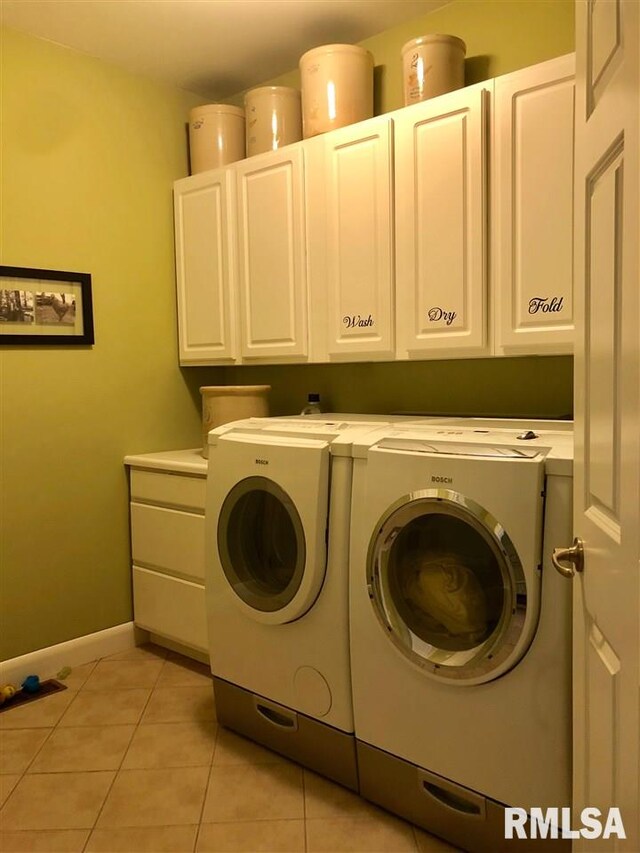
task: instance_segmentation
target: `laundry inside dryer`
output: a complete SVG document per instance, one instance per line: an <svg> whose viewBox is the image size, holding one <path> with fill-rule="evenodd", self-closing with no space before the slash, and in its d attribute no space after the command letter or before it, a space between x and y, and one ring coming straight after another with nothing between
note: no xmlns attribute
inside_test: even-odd
<svg viewBox="0 0 640 853"><path fill-rule="evenodd" d="M391 598L399 614L413 632L426 642L444 649L458 651L472 648L485 641L500 623L506 592L496 553L479 533L466 521L438 512L426 512L410 522L395 539L387 563Z"/></svg>

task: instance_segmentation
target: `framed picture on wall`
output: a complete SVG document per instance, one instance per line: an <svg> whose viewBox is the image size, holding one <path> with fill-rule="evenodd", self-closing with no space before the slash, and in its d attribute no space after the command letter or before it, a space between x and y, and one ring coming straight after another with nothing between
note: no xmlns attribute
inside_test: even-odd
<svg viewBox="0 0 640 853"><path fill-rule="evenodd" d="M5 266L0 266L0 345L44 345L49 346L90 345L94 343L94 336L91 285L91 274L85 273Z"/></svg>

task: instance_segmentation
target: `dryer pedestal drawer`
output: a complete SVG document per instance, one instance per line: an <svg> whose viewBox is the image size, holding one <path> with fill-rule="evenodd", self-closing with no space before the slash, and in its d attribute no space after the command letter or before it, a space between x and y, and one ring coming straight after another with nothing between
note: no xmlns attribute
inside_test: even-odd
<svg viewBox="0 0 640 853"><path fill-rule="evenodd" d="M135 566L133 566L133 588L135 624L153 633L162 635L176 642L208 653L208 645L204 586Z"/></svg>
<svg viewBox="0 0 640 853"><path fill-rule="evenodd" d="M343 732L300 713L272 702L224 680L213 676L217 718L219 723L248 737L353 790L358 790L356 757L354 736Z"/></svg>
<svg viewBox="0 0 640 853"><path fill-rule="evenodd" d="M568 839L518 839L508 840L504 838L504 805L370 745L357 740L357 754L361 795L371 801L471 853L528 853L541 850L557 853L570 853L572 842Z"/></svg>

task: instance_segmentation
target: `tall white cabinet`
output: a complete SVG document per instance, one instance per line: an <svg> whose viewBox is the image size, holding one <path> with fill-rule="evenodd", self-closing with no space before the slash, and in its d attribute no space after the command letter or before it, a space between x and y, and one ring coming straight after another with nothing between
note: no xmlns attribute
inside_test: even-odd
<svg viewBox="0 0 640 853"><path fill-rule="evenodd" d="M312 360L318 362L372 360L391 360L394 356L394 337L393 168L393 122L388 116L381 116L305 141L306 164L308 265L310 297L310 343Z"/></svg>
<svg viewBox="0 0 640 853"><path fill-rule="evenodd" d="M493 202L491 213L492 251L492 287L495 336L496 354L545 353L571 353L573 348L574 319L572 286L573 278L573 162L575 57L571 54L495 79L491 159Z"/></svg>
<svg viewBox="0 0 640 853"><path fill-rule="evenodd" d="M174 185L174 212L179 353L182 364L234 363L238 357L236 319L237 286L235 268L235 236L234 171L229 169L219 169L177 181Z"/></svg>
<svg viewBox="0 0 640 853"><path fill-rule="evenodd" d="M486 212L487 114L489 93L484 83L409 107L394 114L396 134L395 153L397 352L399 358L449 357L488 354L486 279Z"/></svg>
<svg viewBox="0 0 640 853"><path fill-rule="evenodd" d="M304 190L304 160L302 148L296 145L241 161L236 165L238 214L237 225L241 350L242 360L267 359L305 361L308 355L307 310L306 231Z"/></svg>

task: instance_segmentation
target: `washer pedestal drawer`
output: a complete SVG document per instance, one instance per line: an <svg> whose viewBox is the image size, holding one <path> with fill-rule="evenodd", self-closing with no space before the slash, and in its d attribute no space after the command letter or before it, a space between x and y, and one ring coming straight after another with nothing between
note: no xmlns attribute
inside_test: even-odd
<svg viewBox="0 0 640 853"><path fill-rule="evenodd" d="M358 786L355 743L354 736L338 730L326 724L264 698L214 676L214 690L217 718L219 723L357 792Z"/></svg>
<svg viewBox="0 0 640 853"><path fill-rule="evenodd" d="M357 754L361 796L404 818L470 853L524 853L550 851L557 853L570 853L572 842L568 839L517 839L509 840L504 838L504 805L361 741L357 741Z"/></svg>

